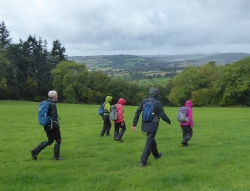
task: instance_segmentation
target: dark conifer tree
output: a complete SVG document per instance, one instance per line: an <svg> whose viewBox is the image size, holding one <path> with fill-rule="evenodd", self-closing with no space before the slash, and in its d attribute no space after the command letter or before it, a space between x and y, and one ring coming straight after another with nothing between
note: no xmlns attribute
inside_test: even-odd
<svg viewBox="0 0 250 191"><path fill-rule="evenodd" d="M1 48L5 50L6 49L10 46L12 39L13 38L9 38L9 31L7 30L4 22L3 22L1 23L0 24L0 40Z"/></svg>

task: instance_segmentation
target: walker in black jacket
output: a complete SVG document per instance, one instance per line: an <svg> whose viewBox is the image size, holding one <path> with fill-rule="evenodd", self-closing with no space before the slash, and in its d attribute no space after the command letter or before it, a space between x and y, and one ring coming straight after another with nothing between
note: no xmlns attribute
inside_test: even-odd
<svg viewBox="0 0 250 191"><path fill-rule="evenodd" d="M152 151L152 153L155 158L155 159L159 159L162 155L162 153L159 153L157 148L157 144L155 138L156 133L158 129L160 118L165 121L169 124L171 124L171 122L167 115L165 113L163 107L161 103L157 98L159 92L156 88L152 87L149 90L149 98L153 98L154 109L154 113L155 113L154 117L151 122L146 122L142 120L142 131L147 133L147 138L144 150L141 157L141 161L140 165L141 167L145 167L148 165L147 160ZM135 130L137 125L138 121L140 115L143 110L144 104L148 102L148 98L142 100L135 114L133 122L133 126L132 129Z"/></svg>
<svg viewBox="0 0 250 191"><path fill-rule="evenodd" d="M51 116L52 124L49 124L44 126L44 130L46 133L48 140L40 143L37 147L31 150L30 150L32 158L35 160L37 160L37 155L45 148L50 145L55 141L56 142L54 146L54 155L53 160L62 160L64 159L60 157L60 153L61 137L60 126L58 122L58 116L57 112L56 103L58 96L57 92L52 90L48 93L48 97L49 97L47 101L50 103L49 106L49 108L48 115Z"/></svg>

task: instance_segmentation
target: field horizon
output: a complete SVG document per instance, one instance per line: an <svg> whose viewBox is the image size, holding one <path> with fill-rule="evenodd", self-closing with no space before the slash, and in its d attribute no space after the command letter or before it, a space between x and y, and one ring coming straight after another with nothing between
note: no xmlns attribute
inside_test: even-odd
<svg viewBox="0 0 250 191"><path fill-rule="evenodd" d="M0 176L0 190L6 191L25 190L66 190L125 191L152 191L156 190L187 191L191 190L208 191L238 191L249 190L250 185L249 180L250 175L249 168L249 108L193 108L194 116L194 133L187 148L181 146L182 133L179 124L176 119L178 107L163 107L172 122L171 126L161 120L156 137L159 152L163 153L162 158L156 161L151 154L148 161L149 166L145 168L140 168L140 157L147 137L140 131L140 121L135 132L131 130L133 117L138 106L124 106L125 121L127 129L123 138L124 142L118 142L113 139L114 127L112 123L111 136L100 137L102 126L102 120L97 113L99 105L90 105L58 103L57 105L60 121L62 137L61 156L66 159L62 161L53 161L53 144L44 149L38 156L37 162L31 159L30 150L46 139L46 135L37 121L38 102L14 101L0 101L0 117L1 121L0 136L1 145L0 152L1 171Z"/></svg>

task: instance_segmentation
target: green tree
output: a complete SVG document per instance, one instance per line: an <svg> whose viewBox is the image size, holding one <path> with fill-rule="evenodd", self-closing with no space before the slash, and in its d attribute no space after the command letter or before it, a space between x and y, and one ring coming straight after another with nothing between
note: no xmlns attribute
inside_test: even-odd
<svg viewBox="0 0 250 191"><path fill-rule="evenodd" d="M0 99L3 99L8 98L8 90L6 77L7 75L7 70L10 65L10 63L7 59L4 52L1 48L1 45L0 48L0 93L1 91L0 95Z"/></svg>
<svg viewBox="0 0 250 191"><path fill-rule="evenodd" d="M101 71L92 71L94 72L90 72L90 82L88 86L89 89L91 89L91 92L89 92L95 96L93 97L92 98L94 103L102 103L105 99L107 95L111 95L112 81L110 77L106 74Z"/></svg>
<svg viewBox="0 0 250 191"><path fill-rule="evenodd" d="M192 96L191 98L193 102L196 106L204 106L215 105L219 105L220 100L222 96L222 94L217 88L220 80L223 75L223 67L225 66L216 66L215 62L210 62L205 65L200 67L199 70L199 71L203 77L204 81L204 87L193 92L192 91Z"/></svg>
<svg viewBox="0 0 250 191"><path fill-rule="evenodd" d="M223 97L221 101L222 106L223 105L236 105L234 104L241 105L250 105L250 97L249 99L250 91L250 57L247 57L243 59L229 65L226 65L224 72L223 79L223 83L221 87L223 88Z"/></svg>
<svg viewBox="0 0 250 191"><path fill-rule="evenodd" d="M118 99L122 97L123 98L127 101L129 102L131 98L131 91L130 87L129 82L128 83L125 79L121 78L116 78L112 80L112 86L110 90L111 94L113 97L113 101L115 104L118 100Z"/></svg>
<svg viewBox="0 0 250 191"><path fill-rule="evenodd" d="M52 49L50 53L50 58L51 70L55 68L58 63L63 61L67 60L67 55L65 55L66 50L65 47L62 46L59 40L55 40L54 42L53 40L53 44Z"/></svg>
<svg viewBox="0 0 250 191"><path fill-rule="evenodd" d="M9 32L6 28L5 24L2 20L2 23L0 23L0 44L2 48L2 49L6 50L9 46L11 43L12 39L10 38L9 37Z"/></svg>
<svg viewBox="0 0 250 191"><path fill-rule="evenodd" d="M180 106L184 104L186 100L190 99L192 94L192 92L204 87L205 82L203 77L201 73L199 72L198 72L197 68L189 66L190 67L185 68L183 72L179 73L173 80L173 87L168 97L169 100L176 106Z"/></svg>
<svg viewBox="0 0 250 191"><path fill-rule="evenodd" d="M62 94L65 99L66 102L75 103L83 101L84 102L86 98L87 100L87 96L86 92L88 91L89 78L89 74L84 64L78 64L74 62L66 61L62 61L57 65L55 69L52 70L53 80L53 88L57 90L59 94Z"/></svg>

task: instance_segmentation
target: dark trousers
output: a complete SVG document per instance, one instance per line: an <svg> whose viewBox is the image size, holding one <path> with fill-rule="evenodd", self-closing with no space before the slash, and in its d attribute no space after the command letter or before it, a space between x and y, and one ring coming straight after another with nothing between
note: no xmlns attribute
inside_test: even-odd
<svg viewBox="0 0 250 191"><path fill-rule="evenodd" d="M103 122L103 128L101 132L100 136L104 136L105 132L107 134L105 135L110 135L111 123L109 119L109 116L104 115L102 116Z"/></svg>
<svg viewBox="0 0 250 191"><path fill-rule="evenodd" d="M190 125L185 125L181 126L183 134L183 138L182 143L187 144L188 142L191 138L193 134L193 133L192 129Z"/></svg>
<svg viewBox="0 0 250 191"><path fill-rule="evenodd" d="M146 164L148 160L148 158L151 153L151 151L154 157L158 157L159 153L158 154L157 144L155 138L156 132L147 132L147 138L144 150L141 157L141 163Z"/></svg>
<svg viewBox="0 0 250 191"><path fill-rule="evenodd" d="M49 131L46 131L46 134L48 138L48 140L40 143L37 147L32 150L35 151L37 155L45 148L50 145L55 141L56 141L55 145L54 146L54 157L56 158L60 157L60 153L61 137L61 133L59 128L56 128Z"/></svg>
<svg viewBox="0 0 250 191"><path fill-rule="evenodd" d="M115 123L115 126L114 139L119 138L117 139L121 139L124 134L126 130L125 120L123 124L123 126L121 122L117 123ZM120 129L121 127L121 131Z"/></svg>

